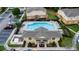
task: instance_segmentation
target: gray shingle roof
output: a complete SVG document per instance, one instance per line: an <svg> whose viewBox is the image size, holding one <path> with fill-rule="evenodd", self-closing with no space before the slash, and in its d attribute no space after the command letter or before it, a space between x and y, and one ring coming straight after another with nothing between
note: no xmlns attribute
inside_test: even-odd
<svg viewBox="0 0 79 59"><path fill-rule="evenodd" d="M66 16L70 17L74 17L79 16L79 8L74 8L76 9L62 9L62 10L65 14Z"/></svg>
<svg viewBox="0 0 79 59"><path fill-rule="evenodd" d="M41 11L39 10L46 12L46 9L42 7L28 7L26 8L27 12L28 13L29 13L33 11Z"/></svg>
<svg viewBox="0 0 79 59"><path fill-rule="evenodd" d="M49 31L45 29L40 29L42 30L38 29L40 30L30 31L24 31L23 36L24 37L31 37L38 38L43 36L47 38L51 38L52 37L53 38L58 37L62 37L62 33L61 35L60 31Z"/></svg>

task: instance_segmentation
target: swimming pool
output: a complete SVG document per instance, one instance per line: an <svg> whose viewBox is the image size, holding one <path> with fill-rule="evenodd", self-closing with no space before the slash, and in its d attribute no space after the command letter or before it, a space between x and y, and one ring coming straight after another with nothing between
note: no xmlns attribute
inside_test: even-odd
<svg viewBox="0 0 79 59"><path fill-rule="evenodd" d="M41 27L46 29L51 30L55 29L55 27L53 23L47 22L43 21L45 22L41 21L43 22L30 22L25 24L24 28L25 30L34 31L36 29L41 28Z"/></svg>

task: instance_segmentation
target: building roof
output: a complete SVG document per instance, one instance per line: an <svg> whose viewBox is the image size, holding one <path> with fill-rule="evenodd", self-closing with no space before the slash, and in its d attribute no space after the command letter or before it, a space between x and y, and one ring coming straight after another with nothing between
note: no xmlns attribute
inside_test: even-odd
<svg viewBox="0 0 79 59"><path fill-rule="evenodd" d="M76 8L72 9L62 9L63 13L64 12L67 17L74 17L79 16L79 8Z"/></svg>
<svg viewBox="0 0 79 59"><path fill-rule="evenodd" d="M28 7L27 6L26 11L29 13L33 11L40 11L40 10L45 12L47 10L45 8L41 7Z"/></svg>
<svg viewBox="0 0 79 59"><path fill-rule="evenodd" d="M41 7L28 7L27 6L26 11L27 16L31 16L40 15L46 15L46 9Z"/></svg>
<svg viewBox="0 0 79 59"><path fill-rule="evenodd" d="M60 31L48 31L47 29L41 28L41 29L33 31L24 31L23 36L24 37L31 37L38 38L43 36L44 37L49 38L62 37L62 33L61 35Z"/></svg>

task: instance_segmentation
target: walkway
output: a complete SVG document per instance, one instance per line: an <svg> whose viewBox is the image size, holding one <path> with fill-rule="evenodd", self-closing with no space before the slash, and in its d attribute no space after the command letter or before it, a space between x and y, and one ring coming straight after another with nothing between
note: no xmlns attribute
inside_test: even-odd
<svg viewBox="0 0 79 59"><path fill-rule="evenodd" d="M68 27L67 28L74 33L76 33L76 32Z"/></svg>

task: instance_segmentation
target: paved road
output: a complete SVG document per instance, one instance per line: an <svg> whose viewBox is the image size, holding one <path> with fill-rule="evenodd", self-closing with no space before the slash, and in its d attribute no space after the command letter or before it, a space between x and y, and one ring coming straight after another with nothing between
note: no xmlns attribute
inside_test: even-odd
<svg viewBox="0 0 79 59"><path fill-rule="evenodd" d="M5 43L12 31L12 29L3 29L0 34L0 44L4 45Z"/></svg>

